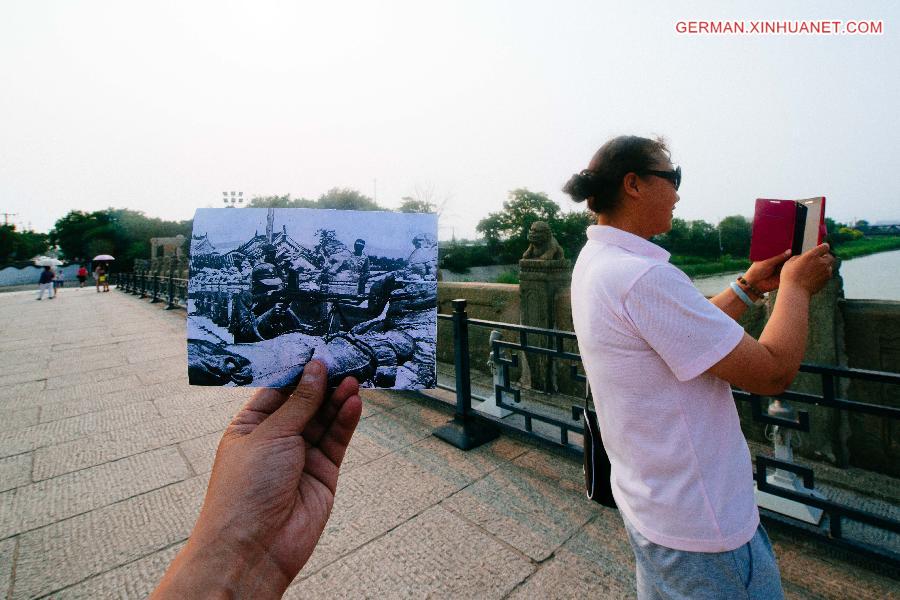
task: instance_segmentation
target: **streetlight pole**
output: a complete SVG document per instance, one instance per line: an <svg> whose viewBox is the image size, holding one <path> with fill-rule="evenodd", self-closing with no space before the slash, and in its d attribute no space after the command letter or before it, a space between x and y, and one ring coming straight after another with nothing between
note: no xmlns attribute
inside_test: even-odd
<svg viewBox="0 0 900 600"><path fill-rule="evenodd" d="M244 200L242 191L239 192L231 191L229 192L223 192L223 202L226 208L234 208L236 205L243 204Z"/></svg>

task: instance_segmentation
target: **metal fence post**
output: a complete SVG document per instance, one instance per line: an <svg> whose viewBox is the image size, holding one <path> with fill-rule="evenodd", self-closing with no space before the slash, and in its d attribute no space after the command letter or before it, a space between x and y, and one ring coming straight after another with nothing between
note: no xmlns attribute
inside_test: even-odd
<svg viewBox="0 0 900 600"><path fill-rule="evenodd" d="M160 300L159 294L160 288L159 284L160 282L160 278L159 274L155 274L151 277L153 282L152 287L151 303L158 303Z"/></svg>
<svg viewBox="0 0 900 600"><path fill-rule="evenodd" d="M171 310L177 308L174 302L174 288L173 273L171 270L168 277L167 292L167 304L166 309Z"/></svg>
<svg viewBox="0 0 900 600"><path fill-rule="evenodd" d="M468 322L465 299L452 300L453 308L454 356L456 380L456 409L454 419L433 432L435 436L460 449L467 450L477 447L499 436L499 428L489 421L473 413L471 407L471 381L468 338Z"/></svg>

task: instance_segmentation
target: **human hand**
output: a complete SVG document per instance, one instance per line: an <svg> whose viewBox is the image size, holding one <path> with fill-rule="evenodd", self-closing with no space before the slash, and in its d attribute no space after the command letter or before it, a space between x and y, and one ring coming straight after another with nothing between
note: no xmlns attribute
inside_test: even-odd
<svg viewBox="0 0 900 600"><path fill-rule="evenodd" d="M220 441L204 504L188 543L174 560L153 598L207 597L219 594L255 598L280 597L314 550L333 506L339 467L362 410L356 380L347 377L326 399L327 370L319 361L309 361L299 384L293 393L272 389L259 389L232 421Z"/></svg>
<svg viewBox="0 0 900 600"><path fill-rule="evenodd" d="M792 251L788 250L783 253L762 261L753 262L743 277L751 285L761 292L765 293L778 289L780 282L780 273L782 265L787 261Z"/></svg>
<svg viewBox="0 0 900 600"><path fill-rule="evenodd" d="M832 276L833 270L834 257L830 252L830 247L826 242L790 259L785 263L781 273L782 281L798 286L811 296L821 290Z"/></svg>

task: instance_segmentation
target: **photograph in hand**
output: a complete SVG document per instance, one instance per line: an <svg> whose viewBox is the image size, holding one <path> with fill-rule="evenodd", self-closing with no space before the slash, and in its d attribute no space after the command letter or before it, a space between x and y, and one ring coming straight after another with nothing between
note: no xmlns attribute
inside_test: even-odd
<svg viewBox="0 0 900 600"><path fill-rule="evenodd" d="M329 384L353 375L363 388L426 389L436 385L437 289L437 218L436 214L282 208L199 209L194 216L189 265L187 343L189 380L192 385L280 387L294 383L308 360L319 359L328 367Z"/></svg>

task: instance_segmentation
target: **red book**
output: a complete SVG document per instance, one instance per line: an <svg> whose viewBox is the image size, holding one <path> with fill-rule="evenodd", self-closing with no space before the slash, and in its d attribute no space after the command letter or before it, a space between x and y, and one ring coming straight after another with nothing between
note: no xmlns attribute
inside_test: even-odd
<svg viewBox="0 0 900 600"><path fill-rule="evenodd" d="M767 259L791 249L794 256L821 244L826 234L825 219L825 196L800 200L757 199L751 235L750 260L755 262Z"/></svg>

